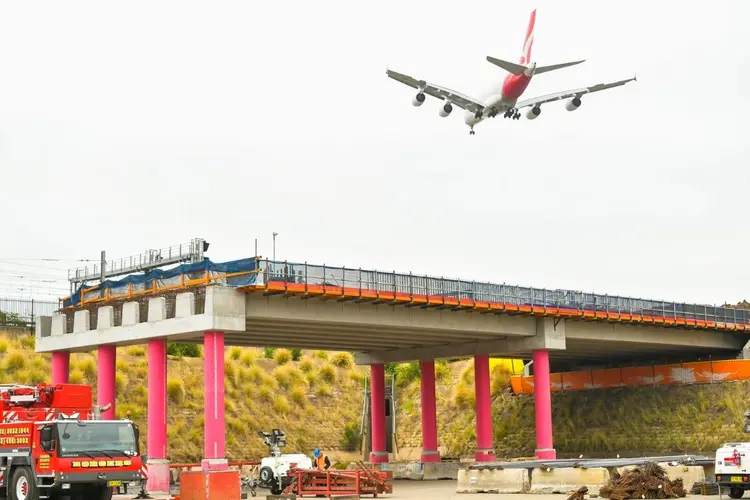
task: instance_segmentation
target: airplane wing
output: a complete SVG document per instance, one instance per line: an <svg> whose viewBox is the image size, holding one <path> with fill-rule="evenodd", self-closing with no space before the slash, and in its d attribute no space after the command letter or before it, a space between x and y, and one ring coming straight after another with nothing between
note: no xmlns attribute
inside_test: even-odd
<svg viewBox="0 0 750 500"><path fill-rule="evenodd" d="M393 79L418 90L423 93L442 100L447 100L463 109L476 113L484 110L485 106L478 100L447 88L432 84L430 84L423 80L417 80L409 76L389 70L386 70L387 76Z"/></svg>
<svg viewBox="0 0 750 500"><path fill-rule="evenodd" d="M574 97L581 97L582 95L600 91L624 85L631 81L636 81L635 77L632 78L605 84L598 84L593 86L570 90L536 97L521 101L516 104L516 109L527 107L535 106L563 99Z"/></svg>

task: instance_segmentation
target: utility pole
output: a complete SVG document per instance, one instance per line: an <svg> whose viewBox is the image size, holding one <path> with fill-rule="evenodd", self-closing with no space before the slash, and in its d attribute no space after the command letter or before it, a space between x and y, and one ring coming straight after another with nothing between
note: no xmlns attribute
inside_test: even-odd
<svg viewBox="0 0 750 500"><path fill-rule="evenodd" d="M105 267L106 269L106 253L103 249L101 252L101 262L100 267L101 277L101 281L102 285L105 280L106 272Z"/></svg>
<svg viewBox="0 0 750 500"><path fill-rule="evenodd" d="M277 232L273 232L273 259L275 262L276 258L276 237L278 234Z"/></svg>

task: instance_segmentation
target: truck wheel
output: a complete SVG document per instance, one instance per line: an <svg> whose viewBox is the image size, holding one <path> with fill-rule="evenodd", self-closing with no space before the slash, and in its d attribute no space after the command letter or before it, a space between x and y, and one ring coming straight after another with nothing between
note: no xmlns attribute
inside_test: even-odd
<svg viewBox="0 0 750 500"><path fill-rule="evenodd" d="M729 494L730 498L735 499L740 499L743 497L744 493L744 489L735 487L731 487L730 490Z"/></svg>
<svg viewBox="0 0 750 500"><path fill-rule="evenodd" d="M12 476L11 482L9 486L10 500L38 500L39 496L39 492L32 473L29 467L23 466L14 469Z"/></svg>
<svg viewBox="0 0 750 500"><path fill-rule="evenodd" d="M273 482L274 478L274 473L270 467L265 466L261 468L259 475L259 480L262 485L267 486Z"/></svg>
<svg viewBox="0 0 750 500"><path fill-rule="evenodd" d="M101 492L96 496L94 498L97 500L112 500L113 494L113 488L104 486L102 486L99 491Z"/></svg>
<svg viewBox="0 0 750 500"><path fill-rule="evenodd" d="M274 481L270 488L270 491L272 495L280 495L283 491L283 489L279 486L278 481Z"/></svg>

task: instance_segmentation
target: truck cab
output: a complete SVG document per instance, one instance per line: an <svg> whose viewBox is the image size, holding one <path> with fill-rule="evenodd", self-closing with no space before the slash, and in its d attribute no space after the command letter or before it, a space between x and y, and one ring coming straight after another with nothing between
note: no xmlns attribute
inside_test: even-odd
<svg viewBox="0 0 750 500"><path fill-rule="evenodd" d="M730 498L739 499L743 497L745 491L750 489L750 442L732 442L723 444L716 452L715 461L715 477L717 485L721 488L728 488ZM750 412L745 412L745 416L744 433L750 433Z"/></svg>
<svg viewBox="0 0 750 500"><path fill-rule="evenodd" d="M6 496L10 500L111 500L114 490L129 482L142 481L146 478L145 468L140 455L138 427L131 420L100 420L99 415L102 408L91 406L91 387L69 384L48 385L40 384L37 388L17 385L0 387L0 497Z"/></svg>

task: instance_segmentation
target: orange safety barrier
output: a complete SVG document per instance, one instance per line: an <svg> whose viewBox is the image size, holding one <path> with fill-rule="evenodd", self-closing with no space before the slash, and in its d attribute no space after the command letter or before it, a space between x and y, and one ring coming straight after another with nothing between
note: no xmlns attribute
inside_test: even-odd
<svg viewBox="0 0 750 500"><path fill-rule="evenodd" d="M209 472L199 471L193 472L182 472L180 476L180 492L175 500L241 500L241 492L239 471L211 471Z"/></svg>
<svg viewBox="0 0 750 500"><path fill-rule="evenodd" d="M562 307L540 306L476 300L437 295L425 295L405 293L400 292L304 283L297 283L285 281L269 281L265 284L242 287L238 289L248 292L261 291L272 294L301 295L331 298L382 301L396 304L447 307L471 311L499 313L517 313L540 316L576 318L591 321L605 321L663 326L686 327L705 329L715 329L739 331L750 331L750 324L721 322L620 312L593 311Z"/></svg>
<svg viewBox="0 0 750 500"><path fill-rule="evenodd" d="M633 386L656 386L680 384L697 384L750 379L750 360L734 360L705 361L663 365L617 368L556 373L550 374L551 389L553 392L572 391ZM534 376L511 376L510 381L513 392L519 394L532 394Z"/></svg>

